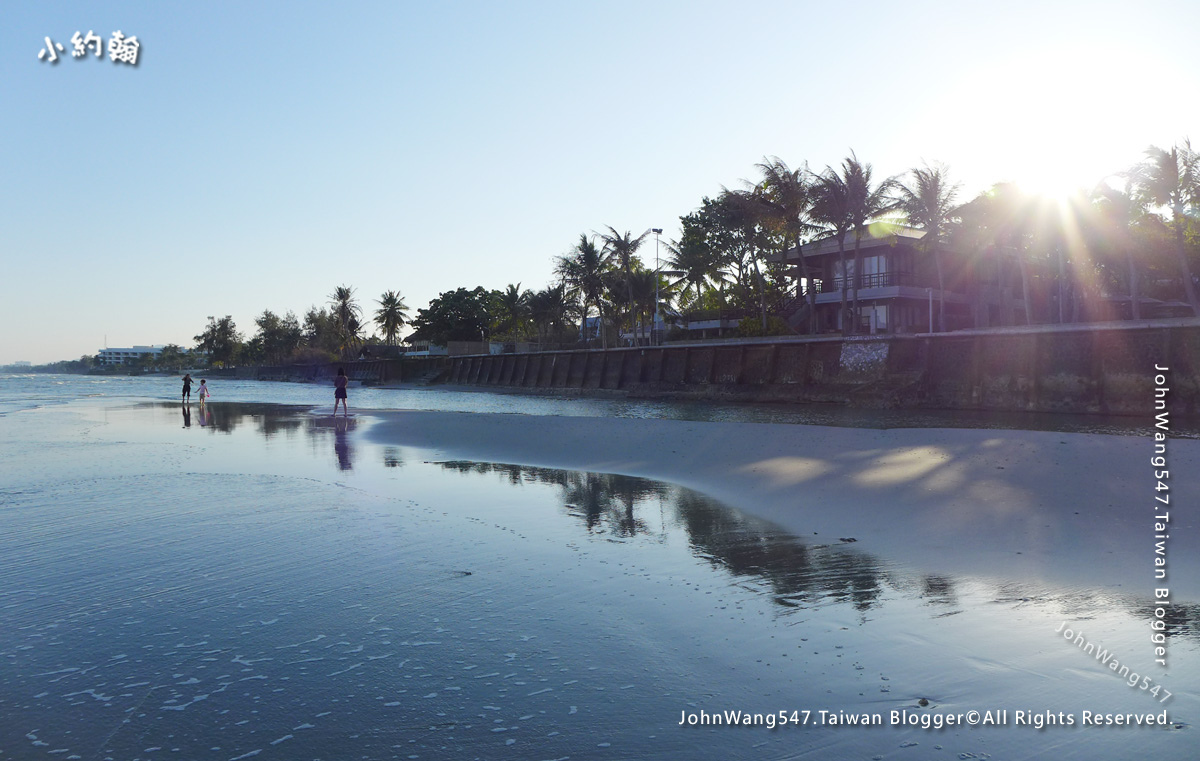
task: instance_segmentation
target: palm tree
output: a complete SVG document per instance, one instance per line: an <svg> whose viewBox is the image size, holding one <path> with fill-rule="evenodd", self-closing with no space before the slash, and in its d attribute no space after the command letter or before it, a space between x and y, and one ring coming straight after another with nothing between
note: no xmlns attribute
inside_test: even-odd
<svg viewBox="0 0 1200 761"><path fill-rule="evenodd" d="M390 345L397 345L399 332L408 320L408 308L398 291L384 291L378 303L380 307L375 314L374 321L382 332L386 343Z"/></svg>
<svg viewBox="0 0 1200 761"><path fill-rule="evenodd" d="M826 231L821 238L835 237L838 243L839 261L841 272L840 285L841 299L842 333L846 332L848 320L847 311L847 271L845 255L845 239L853 225L850 204L849 189L843 179L829 166L823 173L815 177L813 201L809 211L810 218L816 223L825 227Z"/></svg>
<svg viewBox="0 0 1200 761"><path fill-rule="evenodd" d="M669 266L663 273L679 278L670 284L675 287L684 283L695 288L697 300L701 297L704 286L722 282L724 274L721 268L721 262L715 251L699 236L685 233L681 241L677 242L668 241L663 244L669 255L664 262Z"/></svg>
<svg viewBox="0 0 1200 761"><path fill-rule="evenodd" d="M1166 207L1171 210L1172 226L1174 230L1176 255L1182 276L1185 293L1194 315L1200 315L1200 309L1184 242L1184 230L1187 224L1186 208L1200 204L1200 154L1192 150L1189 139L1181 146L1173 146L1169 152L1153 145L1145 151L1146 160L1131 172L1138 199L1146 207Z"/></svg>
<svg viewBox="0 0 1200 761"><path fill-rule="evenodd" d="M609 255L597 247L593 239L589 239L586 234L581 234L579 242L569 255L558 257L556 270L575 296L579 298L583 306L581 318L581 331L590 343L586 323L590 304L596 303L599 319L602 348L607 348L606 335L604 327L603 293L604 295L606 274L611 268Z"/></svg>
<svg viewBox="0 0 1200 761"><path fill-rule="evenodd" d="M343 285L337 287L329 297L333 313L337 321L339 329L339 350L343 358L347 358L360 341L362 311L354 297L354 288Z"/></svg>
<svg viewBox="0 0 1200 761"><path fill-rule="evenodd" d="M623 273L627 292L628 304L632 309L633 301L632 282L633 262L636 258L636 252L650 233L649 229L634 239L630 231L626 231L623 235L617 232L612 226L608 226L608 233L601 233L600 237L603 242L605 252L615 261L616 265Z"/></svg>
<svg viewBox="0 0 1200 761"><path fill-rule="evenodd" d="M877 185L872 185L873 165L860 162L852 150L851 155L843 161L843 178L848 190L850 220L854 235L854 275L851 281L851 310L853 317L851 332L857 332L860 320L858 302L858 283L862 276L863 266L860 244L869 222L892 210L895 205L890 196L896 182L894 178L887 178Z"/></svg>
<svg viewBox="0 0 1200 761"><path fill-rule="evenodd" d="M759 197L767 209L767 221L775 226L783 239L784 254L794 248L798 254L802 237L817 229L806 218L812 203L813 191L807 177L809 173L806 167L792 170L778 157L764 158L763 162L756 165L763 177L759 184ZM808 320L811 332L815 330L815 290L811 286L811 280L806 260L800 254L799 259L800 276L806 283L805 294L809 307Z"/></svg>
<svg viewBox="0 0 1200 761"><path fill-rule="evenodd" d="M529 290L521 291L519 282L515 285L509 284L505 290L500 293L497 301L502 320L501 332L510 334L514 339L520 335L528 317L531 293Z"/></svg>
<svg viewBox="0 0 1200 761"><path fill-rule="evenodd" d="M941 255L941 244L957 211L955 201L960 185L948 183L948 168L940 164L911 169L912 181L910 185L896 184L898 206L911 226L921 230L925 233L921 241L921 248L933 258L939 285L939 332L946 332L945 307L945 287L944 270Z"/></svg>
<svg viewBox="0 0 1200 761"><path fill-rule="evenodd" d="M565 284L561 283L559 285L551 286L530 295L528 302L529 313L537 332L539 346L552 328L561 324L567 309Z"/></svg>
<svg viewBox="0 0 1200 761"><path fill-rule="evenodd" d="M1124 192L1103 182L1092 194L1096 215L1096 236L1101 247L1113 249L1118 256L1123 255L1127 270L1127 291L1131 306L1131 319L1141 320L1141 296L1139 268L1135 253L1137 247L1133 239L1134 221L1139 207L1128 187Z"/></svg>

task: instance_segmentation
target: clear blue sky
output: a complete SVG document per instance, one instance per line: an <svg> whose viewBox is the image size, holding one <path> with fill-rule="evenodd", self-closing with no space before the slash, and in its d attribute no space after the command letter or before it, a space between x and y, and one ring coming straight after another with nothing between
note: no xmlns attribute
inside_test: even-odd
<svg viewBox="0 0 1200 761"><path fill-rule="evenodd" d="M664 227L669 238L702 197L755 178L754 164L769 154L819 169L854 151L881 174L897 174L925 160L947 162L968 197L1000 179L1053 188L1068 180L1084 186L1137 160L1145 146L1200 136L1200 57L1195 53L1200 3L1005 3L614 2L548 3L408 2L6 3L0 11L0 256L3 267L0 363L75 358L108 346L192 341L210 316L230 314L248 336L261 310L302 313L344 283L354 287L368 311L383 290L399 289L414 312L440 292L462 286L541 288L552 280L553 258L566 252L583 231ZM91 29L108 41L115 30L140 38L138 67L70 57L70 36ZM47 35L68 49L54 65L37 60Z"/></svg>

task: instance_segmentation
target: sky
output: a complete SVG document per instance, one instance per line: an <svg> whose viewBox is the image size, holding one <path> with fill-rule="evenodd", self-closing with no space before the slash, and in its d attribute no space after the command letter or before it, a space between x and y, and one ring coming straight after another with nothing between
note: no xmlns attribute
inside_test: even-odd
<svg viewBox="0 0 1200 761"><path fill-rule="evenodd" d="M175 343L188 348L211 316L230 315L248 339L262 310L302 314L348 284L369 315L384 290L400 290L413 315L439 294L463 286L543 288L553 281L554 262L585 233L663 228L665 240L679 236L679 220L708 197L759 179L755 164L770 156L819 171L853 152L882 178L934 161L947 164L964 201L1001 180L1052 193L1093 184L1138 162L1146 147L1200 137L1200 59L1194 41L1200 2L823 3L819 2L389 2L69 2L5 3L0 11L0 363L69 360L107 347ZM107 59L115 31L139 40L137 66ZM71 56L74 32L102 37L106 59ZM38 57L47 37L66 48L55 64Z"/></svg>

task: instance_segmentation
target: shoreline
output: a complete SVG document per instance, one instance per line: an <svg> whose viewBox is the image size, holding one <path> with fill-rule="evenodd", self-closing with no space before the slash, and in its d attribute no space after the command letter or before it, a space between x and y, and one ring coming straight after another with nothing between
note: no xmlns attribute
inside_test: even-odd
<svg viewBox="0 0 1200 761"><path fill-rule="evenodd" d="M655 419L542 417L497 413L361 410L359 415L377 420L363 434L375 442L416 447L439 457L640 476L688 487L775 524L812 543L828 544L852 539L861 550L933 573L964 574L1104 590L1149 600L1157 583L1153 577L1153 443L1149 438L1041 431L907 428L871 429L764 423L706 422ZM1182 509L1171 525L1168 583L1175 603L1200 600L1200 556L1195 517ZM1180 474L1200 472L1200 441L1170 439L1169 468ZM1188 502L1187 485L1177 479L1174 485L1180 503Z"/></svg>

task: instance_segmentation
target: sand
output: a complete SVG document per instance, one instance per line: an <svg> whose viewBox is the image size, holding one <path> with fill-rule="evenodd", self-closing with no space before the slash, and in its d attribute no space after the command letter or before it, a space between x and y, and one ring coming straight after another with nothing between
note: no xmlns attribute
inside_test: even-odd
<svg viewBox="0 0 1200 761"><path fill-rule="evenodd" d="M1169 589L1175 602L1200 600L1200 545L1195 512L1186 506L1194 500L1200 466L1200 440L1167 440L1167 491L1156 491L1153 439L1146 437L1000 430L938 429L880 430L768 424L410 411L374 413L382 421L369 432L375 440L432 449L438 456L643 476L683 485L775 523L801 537L852 539L866 552L909 563L927 572L957 573L1111 589L1148 599L1163 582L1155 579L1155 515L1162 515L1156 496L1172 500L1166 553Z"/></svg>

